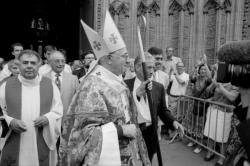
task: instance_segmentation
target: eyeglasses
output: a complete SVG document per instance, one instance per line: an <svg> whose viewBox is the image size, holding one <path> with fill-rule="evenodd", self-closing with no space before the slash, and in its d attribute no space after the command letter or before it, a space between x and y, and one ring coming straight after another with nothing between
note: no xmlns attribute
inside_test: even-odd
<svg viewBox="0 0 250 166"><path fill-rule="evenodd" d="M64 64L67 62L64 60L60 60L58 59L53 61L57 64L61 63Z"/></svg>
<svg viewBox="0 0 250 166"><path fill-rule="evenodd" d="M163 58L159 57L154 58L157 60L163 60Z"/></svg>
<svg viewBox="0 0 250 166"><path fill-rule="evenodd" d="M23 49L15 49L14 52L19 52L23 51Z"/></svg>
<svg viewBox="0 0 250 166"><path fill-rule="evenodd" d="M93 57L87 57L84 59L89 60L96 59Z"/></svg>

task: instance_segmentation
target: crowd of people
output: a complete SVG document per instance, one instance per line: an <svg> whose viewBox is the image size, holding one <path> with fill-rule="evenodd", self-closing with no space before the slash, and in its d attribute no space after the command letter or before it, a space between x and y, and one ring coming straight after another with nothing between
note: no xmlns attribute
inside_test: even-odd
<svg viewBox="0 0 250 166"><path fill-rule="evenodd" d="M44 46L44 55L39 55L36 51L24 48L21 43L12 44L12 51L13 59L7 62L0 58L1 67L0 76L0 95L1 116L0 135L5 138L1 140L0 166L12 165L22 166L88 165L113 165L146 166L151 165L153 157L157 150L155 145L156 141L152 135L156 129L161 140L161 127L165 125L169 134L178 132L181 137L185 130L178 116L178 102L180 97L186 94L199 98L231 105L238 105L239 94L244 95L241 103L248 109L248 113L243 118L249 117L249 98L245 99L249 94L243 93L241 88L229 83L223 83L217 82L218 63L208 66L206 55L202 55L191 73L187 72L181 58L174 56L174 50L171 46L166 48L166 57L163 56L163 50L153 46L144 53L145 61L139 55L129 58L126 46L118 31L112 31L112 35L117 37L115 42L104 36L99 42L108 47L109 53L103 52L101 56L93 49L81 54L78 59L67 63L67 52L63 49L58 49L52 45ZM233 156L235 156L242 144L235 128L238 117L233 114L232 110L225 110L212 104L194 102L192 108L188 110L192 115L193 128L190 130L199 137L205 136L220 147L220 151L226 158L219 158L215 165L229 165ZM209 150L205 157L206 162L211 160L215 155ZM147 89L151 92L153 112L150 108L149 98L146 94ZM112 25L109 21L107 27L104 23L104 33L111 33L109 29ZM194 152L199 153L202 148L198 145ZM143 71L143 62L146 70L146 76ZM190 142L187 146L193 146L194 142ZM242 159L244 164L250 163ZM225 149L223 144L229 144ZM204 116L206 120L204 125ZM154 126L158 126L157 130Z"/></svg>

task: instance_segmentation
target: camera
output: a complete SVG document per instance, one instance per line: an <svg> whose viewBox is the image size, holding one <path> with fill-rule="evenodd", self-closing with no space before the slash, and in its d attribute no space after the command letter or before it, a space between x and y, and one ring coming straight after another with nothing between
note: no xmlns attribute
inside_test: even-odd
<svg viewBox="0 0 250 166"><path fill-rule="evenodd" d="M240 64L242 65L235 64L231 64L224 62L219 62L218 65L217 78L217 82L226 83L231 82L231 84L239 87L246 88L250 88L250 64Z"/></svg>

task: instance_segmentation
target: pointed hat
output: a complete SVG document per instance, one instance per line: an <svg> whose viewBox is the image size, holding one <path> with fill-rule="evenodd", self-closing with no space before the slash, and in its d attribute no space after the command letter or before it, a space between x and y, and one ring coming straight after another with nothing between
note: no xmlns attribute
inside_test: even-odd
<svg viewBox="0 0 250 166"><path fill-rule="evenodd" d="M113 20L108 10L106 10L105 21L104 20L103 34L103 38L105 41L108 48L110 52L111 53L126 47L125 43L122 37Z"/></svg>
<svg viewBox="0 0 250 166"><path fill-rule="evenodd" d="M103 56L109 54L109 50L105 42L101 36L95 31L91 28L85 23L84 22L83 20L80 20L83 28L86 34L90 44L97 58L98 59Z"/></svg>

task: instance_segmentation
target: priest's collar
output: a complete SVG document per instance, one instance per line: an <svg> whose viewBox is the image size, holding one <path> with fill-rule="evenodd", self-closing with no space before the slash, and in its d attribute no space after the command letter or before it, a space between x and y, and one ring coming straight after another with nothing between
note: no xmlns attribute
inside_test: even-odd
<svg viewBox="0 0 250 166"><path fill-rule="evenodd" d="M19 74L18 77L19 81L25 86L35 86L39 84L41 80L42 77L38 75L33 79L27 79L23 77L23 76Z"/></svg>

